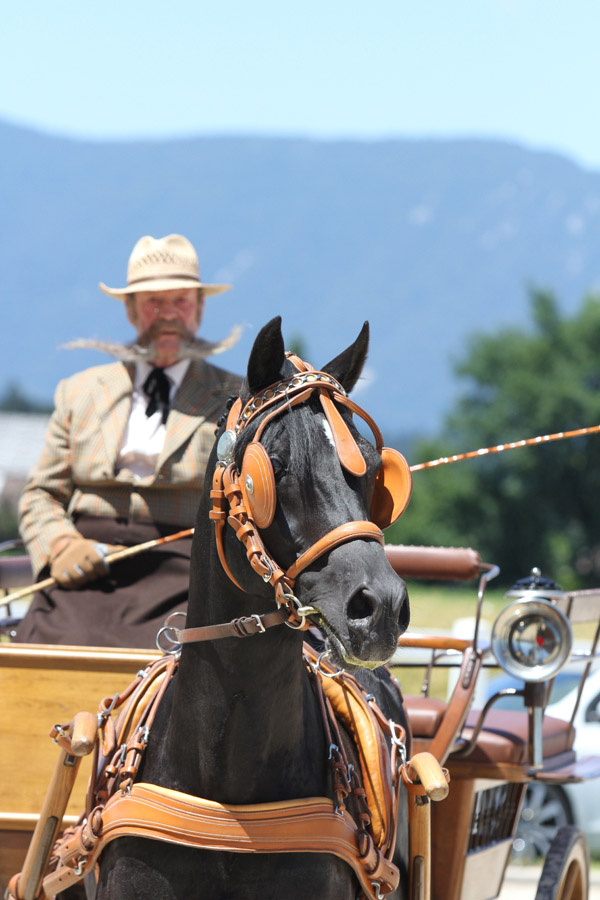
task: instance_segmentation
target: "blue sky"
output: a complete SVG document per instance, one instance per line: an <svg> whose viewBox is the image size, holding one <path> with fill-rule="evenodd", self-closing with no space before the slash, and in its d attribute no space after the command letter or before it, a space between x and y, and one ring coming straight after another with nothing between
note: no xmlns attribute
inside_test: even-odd
<svg viewBox="0 0 600 900"><path fill-rule="evenodd" d="M271 0L215 2L107 0L102 4L40 0L5 7L0 32L0 118L48 131L93 139L232 133L311 136L320 138L415 136L475 136L498 137L560 152L587 167L600 169L600 133L597 96L600 5L594 0L461 0L418 3L401 0L307 0L294 4Z"/></svg>

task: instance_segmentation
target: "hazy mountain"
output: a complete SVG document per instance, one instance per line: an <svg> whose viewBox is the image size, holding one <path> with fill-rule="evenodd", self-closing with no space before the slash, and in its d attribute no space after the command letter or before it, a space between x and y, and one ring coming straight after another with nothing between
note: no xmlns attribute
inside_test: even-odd
<svg viewBox="0 0 600 900"><path fill-rule="evenodd" d="M0 285L3 315L0 366L0 388L11 379L36 398L49 398L59 377L104 359L98 353L58 350L62 343L78 337L129 338L121 303L98 292L97 281L124 285L127 256L141 234L185 233L198 248L204 280L232 280L235 290L208 301L203 332L212 340L222 336L237 322L245 326L241 344L215 361L241 372L257 329L275 314L282 314L287 341L302 335L309 360L320 367L353 340L365 318L371 322L372 342L367 375L359 398L388 434L433 430L448 407L456 389L450 359L463 351L467 333L527 321L527 282L554 288L565 310L574 308L585 291L600 285L600 173L584 170L567 159L501 142L466 140L395 140L371 142L234 137L127 143L85 142L59 138L0 123L1 158L0 185Z"/></svg>

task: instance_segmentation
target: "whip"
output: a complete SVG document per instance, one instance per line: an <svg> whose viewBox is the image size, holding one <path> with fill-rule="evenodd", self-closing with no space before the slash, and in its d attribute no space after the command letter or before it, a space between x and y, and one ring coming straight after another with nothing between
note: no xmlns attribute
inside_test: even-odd
<svg viewBox="0 0 600 900"><path fill-rule="evenodd" d="M155 539L126 548L115 551L105 557L105 562L109 564L133 557L140 553L193 535L195 529L191 528L160 538ZM39 582L19 589L9 594L4 597L0 598L0 604L4 605L28 595L35 591L43 590L54 586L56 582L55 578L50 577Z"/></svg>
<svg viewBox="0 0 600 900"><path fill-rule="evenodd" d="M434 460L410 466L412 472L453 463L467 459L471 459L522 447L542 444L600 432L600 425L568 431L564 431L497 445L447 457L441 457Z"/></svg>
<svg viewBox="0 0 600 900"><path fill-rule="evenodd" d="M410 471L414 472L506 451L527 446L531 446L593 434L600 433L600 424L568 431L563 431L496 445L450 456L442 457L426 462L410 466ZM191 528L167 536L149 541L127 548L113 552L105 557L106 564L111 564L165 544L185 538L193 535L195 529ZM19 589L0 599L0 603L4 605L28 595L34 591L48 589L56 584L55 579L50 577L40 582Z"/></svg>

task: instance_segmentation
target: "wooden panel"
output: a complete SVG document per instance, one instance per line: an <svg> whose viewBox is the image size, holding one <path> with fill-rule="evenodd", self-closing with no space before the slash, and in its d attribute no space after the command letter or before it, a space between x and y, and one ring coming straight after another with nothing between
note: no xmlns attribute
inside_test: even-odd
<svg viewBox="0 0 600 900"><path fill-rule="evenodd" d="M48 647L44 645L0 644L0 804L1 813L38 814L58 755L58 747L47 735L54 723L67 723L80 709L96 713L99 702L102 698L126 687L137 671L158 654L146 651L69 647ZM91 761L89 756L83 760L78 781L66 812L77 815L82 808Z"/></svg>
<svg viewBox="0 0 600 900"><path fill-rule="evenodd" d="M11 876L20 870L59 754L59 748L48 736L53 724L69 722L78 711L86 710L95 714L100 700L126 687L138 671L159 654L151 651L16 644L0 644L0 882L4 887ZM83 809L92 756L83 758L78 778L66 811L65 824L75 822Z"/></svg>
<svg viewBox="0 0 600 900"><path fill-rule="evenodd" d="M0 890L3 896L9 880L13 875L20 871L25 857L31 836L34 831L3 831L0 836Z"/></svg>
<svg viewBox="0 0 600 900"><path fill-rule="evenodd" d="M497 897L501 889L505 870L509 860L513 842L511 838L479 851L468 854L465 862L462 891L460 900L486 900Z"/></svg>

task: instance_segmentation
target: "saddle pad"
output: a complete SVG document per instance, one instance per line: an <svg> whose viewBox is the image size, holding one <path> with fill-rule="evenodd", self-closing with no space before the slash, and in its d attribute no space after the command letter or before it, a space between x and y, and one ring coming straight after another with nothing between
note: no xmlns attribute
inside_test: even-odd
<svg viewBox="0 0 600 900"><path fill-rule="evenodd" d="M361 687L352 676L345 672L334 678L323 677L322 682L323 688L336 716L346 729L352 738L358 751L366 796L370 812L373 837L379 847L385 843L394 826L393 793L389 751L381 728L365 697ZM313 649L305 645L304 652L310 659L316 660Z"/></svg>

